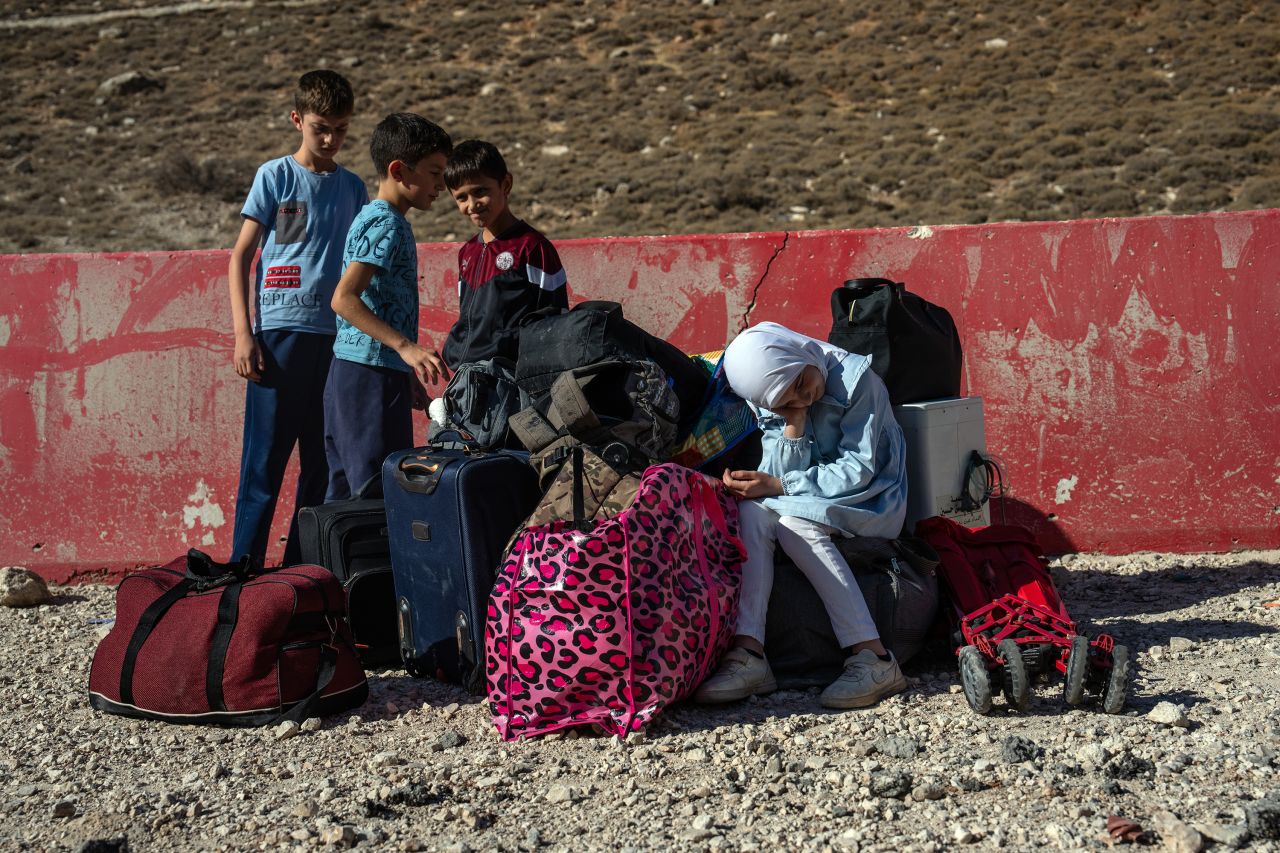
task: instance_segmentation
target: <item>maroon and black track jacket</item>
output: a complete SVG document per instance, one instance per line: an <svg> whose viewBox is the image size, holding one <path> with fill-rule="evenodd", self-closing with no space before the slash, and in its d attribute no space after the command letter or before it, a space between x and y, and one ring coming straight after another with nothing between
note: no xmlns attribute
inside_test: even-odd
<svg viewBox="0 0 1280 853"><path fill-rule="evenodd" d="M454 370L462 364L502 356L515 361L518 351L518 332L521 319L530 312L546 307L568 308L566 276L558 254L552 244L538 231L522 221L517 222L487 245L480 234L464 243L459 252L459 281L460 315L447 337L442 354L447 365Z"/></svg>

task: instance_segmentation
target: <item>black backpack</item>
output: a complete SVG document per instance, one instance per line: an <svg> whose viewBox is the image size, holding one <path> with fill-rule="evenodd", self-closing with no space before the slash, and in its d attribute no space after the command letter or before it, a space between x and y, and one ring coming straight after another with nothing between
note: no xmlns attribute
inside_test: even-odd
<svg viewBox="0 0 1280 853"><path fill-rule="evenodd" d="M536 404L545 399L557 377L565 371L612 360L628 361L649 360L655 362L666 375L679 402L678 436L683 437L699 416L708 383L707 374L690 357L673 345L625 319L619 303L606 301L589 301L578 304L568 311L545 309L530 316L520 329L519 355L516 367L516 380Z"/></svg>
<svg viewBox="0 0 1280 853"><path fill-rule="evenodd" d="M904 284L881 278L849 279L831 294L833 324L827 341L849 352L871 356L871 368L886 384L892 405L959 396L962 365L961 343L955 323L947 310L907 291Z"/></svg>
<svg viewBox="0 0 1280 853"><path fill-rule="evenodd" d="M457 368L443 394L446 408L447 429L458 430L482 449L500 449L517 446L508 437L508 419L531 403L530 399L515 381L514 364L506 358L496 356L490 359L464 364Z"/></svg>

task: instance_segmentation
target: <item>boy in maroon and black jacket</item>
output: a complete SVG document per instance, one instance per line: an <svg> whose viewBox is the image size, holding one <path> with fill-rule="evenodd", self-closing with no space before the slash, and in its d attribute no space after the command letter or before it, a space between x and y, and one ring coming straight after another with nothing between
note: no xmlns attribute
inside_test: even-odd
<svg viewBox="0 0 1280 853"><path fill-rule="evenodd" d="M555 247L538 231L514 216L506 204L514 180L496 146L480 140L468 140L454 147L443 177L461 213L481 230L459 249L459 281L460 315L451 330L441 351L445 362L453 370L463 364L501 356L514 362L517 358L520 320L529 313L545 307L568 308L566 276Z"/></svg>

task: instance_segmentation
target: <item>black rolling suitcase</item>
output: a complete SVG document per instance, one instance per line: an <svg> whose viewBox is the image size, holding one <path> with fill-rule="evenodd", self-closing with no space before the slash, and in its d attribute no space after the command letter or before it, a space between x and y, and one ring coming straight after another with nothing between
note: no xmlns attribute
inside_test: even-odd
<svg viewBox="0 0 1280 853"><path fill-rule="evenodd" d="M323 566L337 577L346 591L348 620L362 664L368 669L399 661L399 644L396 620L396 608L385 507L381 494L381 477L376 477L365 484L352 499L298 510L299 542L302 562Z"/></svg>
<svg viewBox="0 0 1280 853"><path fill-rule="evenodd" d="M384 461L383 480L394 577L401 657L409 673L462 684L473 693L484 691L484 629L487 603L499 564L509 539L536 506L541 495L535 470L527 464L527 454L514 451L485 451L433 444L426 447L393 453Z"/></svg>

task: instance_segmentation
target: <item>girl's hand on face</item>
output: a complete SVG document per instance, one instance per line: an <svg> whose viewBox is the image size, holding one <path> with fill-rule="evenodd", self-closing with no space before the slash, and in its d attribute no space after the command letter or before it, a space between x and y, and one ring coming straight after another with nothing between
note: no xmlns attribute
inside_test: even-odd
<svg viewBox="0 0 1280 853"><path fill-rule="evenodd" d="M796 405L772 410L784 419L785 425L789 428L788 437L796 437L803 434L804 426L806 422L808 410L808 405ZM796 435L790 433L795 431Z"/></svg>
<svg viewBox="0 0 1280 853"><path fill-rule="evenodd" d="M722 481L727 491L740 498L749 499L783 495L783 487L780 479L761 471L734 471L726 470L722 477Z"/></svg>

